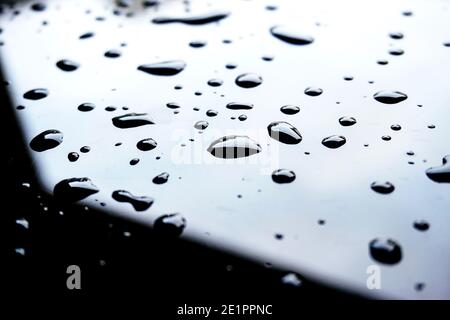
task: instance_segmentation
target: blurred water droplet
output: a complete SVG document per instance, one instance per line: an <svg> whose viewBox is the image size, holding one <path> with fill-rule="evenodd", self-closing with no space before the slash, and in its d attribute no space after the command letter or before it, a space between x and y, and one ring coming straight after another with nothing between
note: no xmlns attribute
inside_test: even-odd
<svg viewBox="0 0 450 320"><path fill-rule="evenodd" d="M121 56L121 51L116 49L113 49L106 51L104 54L105 57L110 58L117 58Z"/></svg>
<svg viewBox="0 0 450 320"><path fill-rule="evenodd" d="M393 39L397 39L395 40L403 39L404 36L403 33L399 32L392 32L388 35Z"/></svg>
<svg viewBox="0 0 450 320"><path fill-rule="evenodd" d="M397 124L393 124L392 126L391 124L391 129L395 131L397 131L401 130L401 125Z"/></svg>
<svg viewBox="0 0 450 320"><path fill-rule="evenodd" d="M203 130L207 128L209 124L207 121L202 120L197 122L194 125L195 128L201 130Z"/></svg>
<svg viewBox="0 0 450 320"><path fill-rule="evenodd" d="M218 111L211 109L209 110L207 110L206 115L210 117L214 117L218 115Z"/></svg>
<svg viewBox="0 0 450 320"><path fill-rule="evenodd" d="M218 87L222 85L223 83L224 82L220 79L212 79L208 80L207 84L210 86L214 87Z"/></svg>
<svg viewBox="0 0 450 320"><path fill-rule="evenodd" d="M207 43L205 41L201 41L197 40L198 41L191 41L189 44L190 47L195 48L201 48L205 46L206 46Z"/></svg>
<svg viewBox="0 0 450 320"><path fill-rule="evenodd" d="M428 222L424 220L415 220L413 224L414 228L418 230L419 231L424 231L428 230L430 226Z"/></svg>
<svg viewBox="0 0 450 320"><path fill-rule="evenodd" d="M295 287L299 287L302 285L302 281L301 280L295 273L289 273L287 274L281 278L281 282L285 285L287 285Z"/></svg>
<svg viewBox="0 0 450 320"><path fill-rule="evenodd" d="M70 152L68 155L68 159L70 162L74 162L78 160L79 158L79 154L76 152Z"/></svg>

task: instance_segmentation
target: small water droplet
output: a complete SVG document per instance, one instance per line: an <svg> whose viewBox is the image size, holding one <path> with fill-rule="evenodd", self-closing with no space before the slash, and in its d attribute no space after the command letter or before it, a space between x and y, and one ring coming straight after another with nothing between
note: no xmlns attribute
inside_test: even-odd
<svg viewBox="0 0 450 320"><path fill-rule="evenodd" d="M326 147L329 148L334 149L338 148L342 146L346 143L346 138L343 136L337 135L333 135L328 137L327 137L322 140L322 144Z"/></svg>
<svg viewBox="0 0 450 320"><path fill-rule="evenodd" d="M208 149L208 151L214 156L220 158L231 159L245 157L253 155L258 153L262 151L261 146L255 141L246 136L229 135L231 136L225 136L216 140L212 142Z"/></svg>
<svg viewBox="0 0 450 320"><path fill-rule="evenodd" d="M207 45L206 41L202 41L198 40L196 41L191 41L189 44L190 47L195 48L201 48Z"/></svg>
<svg viewBox="0 0 450 320"><path fill-rule="evenodd" d="M186 66L186 62L179 60L173 60L171 61L166 61L157 63L149 64L142 65L138 66L138 70L154 75L163 76L172 76L177 74L184 70Z"/></svg>
<svg viewBox="0 0 450 320"><path fill-rule="evenodd" d="M171 109L177 109L182 107L178 104L179 103L174 102L170 102L166 104L167 107Z"/></svg>
<svg viewBox="0 0 450 320"><path fill-rule="evenodd" d="M374 94L373 98L379 102L386 104L395 104L403 101L407 99L407 95L399 91L384 90L378 92Z"/></svg>
<svg viewBox="0 0 450 320"><path fill-rule="evenodd" d="M237 64L235 63L228 63L224 66L228 69L235 69L237 66Z"/></svg>
<svg viewBox="0 0 450 320"><path fill-rule="evenodd" d="M79 158L79 154L76 152L70 152L68 155L68 159L70 162L74 162L78 160Z"/></svg>
<svg viewBox="0 0 450 320"><path fill-rule="evenodd" d="M24 92L23 98L30 100L39 100L47 97L49 93L50 92L46 89L42 88L38 88L26 92L25 94Z"/></svg>
<svg viewBox="0 0 450 320"><path fill-rule="evenodd" d="M105 57L110 58L117 58L121 56L121 51L116 49L113 49L106 51L104 54Z"/></svg>
<svg viewBox="0 0 450 320"><path fill-rule="evenodd" d="M206 115L210 117L214 117L218 115L218 111L211 109L206 111Z"/></svg>
<svg viewBox="0 0 450 320"><path fill-rule="evenodd" d="M428 230L430 226L428 222L424 220L415 220L413 224L414 228L418 230L419 231L426 231Z"/></svg>
<svg viewBox="0 0 450 320"><path fill-rule="evenodd" d="M344 116L339 119L339 123L343 126L351 126L357 123L356 119L353 117L348 117Z"/></svg>
<svg viewBox="0 0 450 320"><path fill-rule="evenodd" d="M318 96L322 94L323 92L324 91L320 88L316 87L309 87L305 89L304 93L309 96Z"/></svg>
<svg viewBox="0 0 450 320"><path fill-rule="evenodd" d="M86 39L90 38L94 36L94 33L92 32L87 32L79 36L79 39Z"/></svg>
<svg viewBox="0 0 450 320"><path fill-rule="evenodd" d="M394 240L386 238L376 238L369 243L369 247L370 253L373 259L381 263L388 264L395 264L399 262L402 258L402 251L400 245Z"/></svg>
<svg viewBox="0 0 450 320"><path fill-rule="evenodd" d="M390 38L391 38L396 40L403 39L404 36L403 33L399 32L392 32L389 34Z"/></svg>
<svg viewBox="0 0 450 320"><path fill-rule="evenodd" d="M435 125L431 124L427 126L429 129L434 129L437 127Z"/></svg>
<svg viewBox="0 0 450 320"><path fill-rule="evenodd" d="M450 183L450 155L448 155L443 158L442 162L442 166L432 167L426 170L426 174L429 178L435 182L442 183Z"/></svg>
<svg viewBox="0 0 450 320"><path fill-rule="evenodd" d="M313 43L314 39L313 37L306 35L301 34L295 31L283 26L275 26L270 29L271 34L275 37L287 43L295 45L307 45Z"/></svg>
<svg viewBox="0 0 450 320"><path fill-rule="evenodd" d="M89 178L83 177L85 178L72 178L63 180L56 184L54 188L53 193L56 199L61 200L65 202L72 203L84 199L89 196L98 192L99 190L92 182Z"/></svg>
<svg viewBox="0 0 450 320"><path fill-rule="evenodd" d="M243 121L247 120L247 116L243 114L244 115L239 115L238 119L241 121Z"/></svg>
<svg viewBox="0 0 450 320"><path fill-rule="evenodd" d="M392 126L391 124L391 129L395 131L397 131L401 130L401 125L397 124L393 124Z"/></svg>
<svg viewBox="0 0 450 320"><path fill-rule="evenodd" d="M221 11L215 11L217 12L212 12L202 15L195 15L184 17L157 17L152 20L153 23L158 24L177 23L181 23L189 25L202 25L217 22L229 16L230 14L229 12Z"/></svg>
<svg viewBox="0 0 450 320"><path fill-rule="evenodd" d="M44 3L40 2L36 2L31 5L31 9L34 11L38 12L42 12L42 11L46 10L46 5Z"/></svg>
<svg viewBox="0 0 450 320"><path fill-rule="evenodd" d="M133 166L137 165L140 161L140 159L138 158L134 158L130 160L129 164L132 166Z"/></svg>
<svg viewBox="0 0 450 320"><path fill-rule="evenodd" d="M94 110L95 106L93 103L83 103L78 106L78 110L84 112L88 112Z"/></svg>
<svg viewBox="0 0 450 320"><path fill-rule="evenodd" d="M201 130L203 130L207 128L209 124L207 121L202 120L197 122L194 125L195 128Z"/></svg>
<svg viewBox="0 0 450 320"><path fill-rule="evenodd" d="M222 85L223 83L224 82L220 79L210 79L207 83L209 86L214 87L218 87Z"/></svg>
<svg viewBox="0 0 450 320"><path fill-rule="evenodd" d="M31 149L37 152L42 152L56 147L62 143L63 141L63 133L57 130L52 129L50 130L46 130L39 134L31 140L30 145Z"/></svg>
<svg viewBox="0 0 450 320"><path fill-rule="evenodd" d="M57 67L62 70L68 72L74 71L79 68L79 64L73 61L66 59L65 59L58 61L56 64Z"/></svg>
<svg viewBox="0 0 450 320"><path fill-rule="evenodd" d="M297 114L300 110L301 109L297 106L293 105L284 105L286 106L282 106L280 109L281 112L287 115L292 115Z"/></svg>
<svg viewBox="0 0 450 320"><path fill-rule="evenodd" d="M166 237L173 238L179 237L182 233L186 226L186 220L181 214L177 213L172 213L174 214L169 214L163 215L156 219L153 225L154 230L156 233Z"/></svg>
<svg viewBox="0 0 450 320"><path fill-rule="evenodd" d="M299 276L294 273L289 273L282 277L281 281L283 284L295 287L299 287L302 286L302 281Z"/></svg>
<svg viewBox="0 0 450 320"><path fill-rule="evenodd" d="M131 204L136 211L144 211L148 209L153 204L154 200L155 199L145 196L136 196L127 191L123 190L117 190L112 193L112 198L117 201L120 202L125 202Z"/></svg>
<svg viewBox="0 0 450 320"><path fill-rule="evenodd" d="M352 81L354 79L353 76L345 76L342 78L346 81Z"/></svg>
<svg viewBox="0 0 450 320"><path fill-rule="evenodd" d="M140 140L136 145L137 148L142 151L148 151L152 150L157 147L157 142L153 139L152 138L148 138L146 139Z"/></svg>
<svg viewBox="0 0 450 320"><path fill-rule="evenodd" d="M294 181L296 177L295 173L293 171L285 169L279 169L272 172L272 180L277 183L281 184L290 183Z"/></svg>
<svg viewBox="0 0 450 320"><path fill-rule="evenodd" d="M252 73L246 73L238 76L235 81L236 85L243 88L253 88L259 86L263 81L262 77L256 74Z"/></svg>
<svg viewBox="0 0 450 320"><path fill-rule="evenodd" d="M414 287L416 291L421 291L425 288L425 284L423 283L416 283Z"/></svg>
<svg viewBox="0 0 450 320"><path fill-rule="evenodd" d="M156 184L163 184L167 182L169 178L169 174L166 172L164 172L154 177L152 181Z"/></svg>
<svg viewBox="0 0 450 320"><path fill-rule="evenodd" d="M391 136L387 135L384 135L380 138L385 141L390 141L391 140Z"/></svg>
<svg viewBox="0 0 450 320"><path fill-rule="evenodd" d="M388 194L392 193L395 189L394 185L390 182L386 181L384 182L380 181L376 181L371 184L371 189L376 192L382 194Z"/></svg>
<svg viewBox="0 0 450 320"><path fill-rule="evenodd" d="M120 116L114 117L112 120L113 124L118 128L122 128L121 129L137 127L145 125L154 124L154 121L150 119L146 113L130 113Z"/></svg>
<svg viewBox="0 0 450 320"><path fill-rule="evenodd" d="M274 139L280 142L287 144L297 144L302 141L302 137L300 133L297 128L286 122L282 121L276 121L269 124L268 128L269 136Z"/></svg>
<svg viewBox="0 0 450 320"><path fill-rule="evenodd" d="M247 103L233 102L226 104L226 108L232 110L249 110L253 108L253 104Z"/></svg>
<svg viewBox="0 0 450 320"><path fill-rule="evenodd" d="M377 64L382 65L387 65L389 63L388 60L382 59L378 60L377 59Z"/></svg>
<svg viewBox="0 0 450 320"><path fill-rule="evenodd" d="M393 48L389 50L389 54L393 55L394 56L399 56L404 54L404 50L399 48Z"/></svg>
<svg viewBox="0 0 450 320"><path fill-rule="evenodd" d="M92 149L88 146L84 146L80 148L80 152L85 153L87 153Z"/></svg>

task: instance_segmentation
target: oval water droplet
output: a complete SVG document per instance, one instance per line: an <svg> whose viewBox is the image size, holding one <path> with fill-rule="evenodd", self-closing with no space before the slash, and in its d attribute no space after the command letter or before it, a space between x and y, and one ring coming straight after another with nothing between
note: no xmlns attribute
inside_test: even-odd
<svg viewBox="0 0 450 320"><path fill-rule="evenodd" d="M270 29L271 34L278 39L290 44L297 45L307 45L313 43L314 39L313 37L306 35L301 34L295 31L283 26L275 26Z"/></svg>
<svg viewBox="0 0 450 320"><path fill-rule="evenodd" d="M49 93L50 92L46 89L42 88L38 88L26 92L25 94L24 92L23 98L30 100L39 100L47 97Z"/></svg>
<svg viewBox="0 0 450 320"><path fill-rule="evenodd" d="M80 105L79 104L78 109L79 111L86 112L92 111L95 107L96 106L92 103L84 103Z"/></svg>
<svg viewBox="0 0 450 320"><path fill-rule="evenodd" d="M181 107L178 103L174 102L170 102L166 104L167 107L171 109L177 109L181 108Z"/></svg>
<svg viewBox="0 0 450 320"><path fill-rule="evenodd" d="M214 87L218 87L222 85L223 83L224 82L220 79L212 79L208 80L207 84L210 86Z"/></svg>
<svg viewBox="0 0 450 320"><path fill-rule="evenodd" d="M116 49L113 49L106 51L104 54L105 57L110 58L117 58L121 56L121 51Z"/></svg>
<svg viewBox="0 0 450 320"><path fill-rule="evenodd" d="M246 73L238 76L235 81L236 85L243 88L253 88L259 86L263 81L262 77L256 74L252 73Z"/></svg>
<svg viewBox="0 0 450 320"><path fill-rule="evenodd" d="M154 121L148 117L149 116L145 113L131 113L120 116L114 117L112 120L113 124L118 128L122 128L121 129L137 127L145 125L154 124Z"/></svg>
<svg viewBox="0 0 450 320"><path fill-rule="evenodd" d="M277 183L281 184L290 183L294 181L296 177L295 173L293 171L285 169L279 169L272 172L272 180Z"/></svg>
<svg viewBox="0 0 450 320"><path fill-rule="evenodd" d="M46 130L39 134L31 140L30 145L31 149L38 152L42 152L56 147L60 145L63 141L63 133L57 130L53 129L49 130Z"/></svg>
<svg viewBox="0 0 450 320"><path fill-rule="evenodd" d="M204 41L196 40L198 41L191 41L189 44L190 47L195 48L201 48L205 46L206 46L207 43Z"/></svg>
<svg viewBox="0 0 450 320"><path fill-rule="evenodd" d="M92 32L87 32L85 33L80 35L79 38L80 39L86 39L90 38L94 36L94 33Z"/></svg>
<svg viewBox="0 0 450 320"><path fill-rule="evenodd" d="M395 104L403 101L407 99L407 95L399 91L384 90L378 92L374 94L373 98L379 102L386 104Z"/></svg>
<svg viewBox="0 0 450 320"><path fill-rule="evenodd" d="M194 125L195 128L201 130L203 130L207 128L209 124L207 121L202 120L197 122Z"/></svg>
<svg viewBox="0 0 450 320"><path fill-rule="evenodd" d="M179 237L182 233L186 226L186 220L183 216L178 213L169 214L163 215L156 219L153 225L154 230L156 233L165 237L174 238Z"/></svg>
<svg viewBox="0 0 450 320"><path fill-rule="evenodd" d="M424 220L415 220L413 224L414 228L419 231L426 231L428 230L430 226L428 222Z"/></svg>
<svg viewBox="0 0 450 320"><path fill-rule="evenodd" d="M388 264L395 264L401 261L402 257L402 253L401 246L394 240L386 238L376 238L369 243L369 247L370 253L373 259L381 263Z"/></svg>
<svg viewBox="0 0 450 320"><path fill-rule="evenodd" d="M269 124L268 129L269 136L274 139L280 142L287 144L297 144L302 141L302 137L300 133L297 128L286 122L282 121L276 121Z"/></svg>
<svg viewBox="0 0 450 320"><path fill-rule="evenodd" d="M399 32L392 32L389 34L390 38L398 40L403 38L404 37L403 33Z"/></svg>
<svg viewBox="0 0 450 320"><path fill-rule="evenodd" d="M186 62L179 60L172 60L170 61L165 61L157 63L149 64L142 65L138 66L138 70L154 75L165 76L172 76L177 74L184 70L186 66Z"/></svg>
<svg viewBox="0 0 450 320"><path fill-rule="evenodd" d="M344 116L339 119L339 123L343 126L351 126L357 123L356 119L352 117L348 117Z"/></svg>
<svg viewBox="0 0 450 320"><path fill-rule="evenodd" d="M342 146L346 143L346 138L343 136L337 135L333 135L328 137L327 137L322 140L322 144L326 147L329 148L334 149L338 148Z"/></svg>
<svg viewBox="0 0 450 320"><path fill-rule="evenodd" d="M450 183L450 155L448 155L443 158L442 162L442 166L432 167L426 170L426 175L427 175L429 179L433 180L434 182L443 183Z"/></svg>
<svg viewBox="0 0 450 320"><path fill-rule="evenodd" d="M392 124L390 128L395 131L397 131L401 130L401 125L397 124Z"/></svg>
<svg viewBox="0 0 450 320"><path fill-rule="evenodd" d="M169 174L166 172L164 172L154 177L152 181L156 184L163 184L167 182L169 178Z"/></svg>
<svg viewBox="0 0 450 320"><path fill-rule="evenodd" d="M218 111L211 109L209 110L207 110L206 115L210 117L214 117L218 115Z"/></svg>
<svg viewBox="0 0 450 320"><path fill-rule="evenodd" d="M384 182L380 181L376 181L371 184L371 189L376 192L382 194L388 194L392 193L395 189L394 185L390 182L386 181Z"/></svg>
<svg viewBox="0 0 450 320"><path fill-rule="evenodd" d="M389 50L389 54L396 56L399 56L404 54L404 50L399 48L392 48Z"/></svg>
<svg viewBox="0 0 450 320"><path fill-rule="evenodd" d="M157 147L157 142L153 139L152 138L148 138L146 139L140 140L136 145L137 148L142 151L148 151L152 150Z"/></svg>
<svg viewBox="0 0 450 320"><path fill-rule="evenodd" d="M305 89L304 93L309 96L318 96L322 94L323 92L324 91L320 88L316 87L309 87Z"/></svg>
<svg viewBox="0 0 450 320"><path fill-rule="evenodd" d="M231 102L226 105L226 108L232 110L249 110L253 108L253 104L247 103L235 102Z"/></svg>
<svg viewBox="0 0 450 320"><path fill-rule="evenodd" d="M158 24L177 23L181 23L189 25L202 25L217 22L229 16L231 13L224 11L216 11L200 15L195 15L184 17L157 17L151 20L153 23Z"/></svg>
<svg viewBox="0 0 450 320"><path fill-rule="evenodd" d="M261 146L255 141L246 136L231 135L229 136L225 136L214 141L211 144L207 150L214 156L218 158L231 159L240 158L250 156L258 153L262 151Z"/></svg>
<svg viewBox="0 0 450 320"><path fill-rule="evenodd" d="M131 204L136 211L144 211L148 209L153 203L154 201L155 200L151 198L146 196L136 196L127 191L123 190L117 190L112 193L112 198L117 201L120 202L125 202Z"/></svg>
<svg viewBox="0 0 450 320"><path fill-rule="evenodd" d="M65 59L58 61L56 64L57 67L62 70L68 72L74 71L79 68L79 64L73 61L66 59Z"/></svg>
<svg viewBox="0 0 450 320"><path fill-rule="evenodd" d="M247 116L243 114L244 115L239 115L238 118L238 120L243 121L247 120Z"/></svg>
<svg viewBox="0 0 450 320"><path fill-rule="evenodd" d="M70 162L74 162L78 160L79 158L79 154L76 152L70 152L68 155L68 159Z"/></svg>
<svg viewBox="0 0 450 320"><path fill-rule="evenodd" d="M46 5L44 3L40 2L36 2L31 5L31 8L33 11L40 12L44 11L46 9Z"/></svg>
<svg viewBox="0 0 450 320"><path fill-rule="evenodd" d="M281 112L287 115L292 115L297 114L300 110L301 109L297 106L291 105L284 105L286 106L282 106L280 109Z"/></svg>
<svg viewBox="0 0 450 320"><path fill-rule="evenodd" d="M55 198L64 202L72 203L84 199L89 196L98 192L99 190L92 182L89 178L84 177L82 178L72 178L63 180L56 184L53 191Z"/></svg>

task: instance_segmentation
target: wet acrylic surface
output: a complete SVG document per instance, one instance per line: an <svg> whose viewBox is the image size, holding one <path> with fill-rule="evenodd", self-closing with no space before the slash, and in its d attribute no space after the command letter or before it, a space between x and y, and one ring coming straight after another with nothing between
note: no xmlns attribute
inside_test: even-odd
<svg viewBox="0 0 450 320"><path fill-rule="evenodd" d="M450 65L450 5L448 1L408 1L367 3L360 1L277 2L277 10L267 10L265 4L255 1L229 1L201 2L165 1L144 10L139 2L114 14L114 1L97 1L87 4L76 1L53 1L43 10L32 10L28 2L18 5L20 15L6 9L0 19L2 64L11 97L17 109L17 114L28 142L39 136L37 150L29 148L44 188L62 200L81 202L198 241L326 281L367 295L411 298L450 297L450 206L448 161L450 128L450 96L446 87L450 77L445 67ZM382 270L382 290L366 289L367 266L378 264ZM248 137L228 146L207 150L224 137ZM272 138L267 129L275 122L287 134ZM44 136L39 135L48 130L58 130L65 138ZM230 148L242 157L214 156ZM289 108L279 111L285 105L297 106L301 111ZM348 6L355 12L345 20ZM201 40L203 47L190 45ZM244 153L236 152L243 142ZM416 283L426 284L418 291ZM79 152L86 145L90 152ZM413 15L401 14L409 9Z"/></svg>

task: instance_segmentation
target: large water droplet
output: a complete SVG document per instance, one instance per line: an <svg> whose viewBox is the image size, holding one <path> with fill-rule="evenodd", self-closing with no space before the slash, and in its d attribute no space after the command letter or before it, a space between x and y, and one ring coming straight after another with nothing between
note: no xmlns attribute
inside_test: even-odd
<svg viewBox="0 0 450 320"><path fill-rule="evenodd" d="M398 103L407 99L407 95L401 92L397 91L384 90L378 92L374 94L373 98L379 102L386 104L394 104Z"/></svg>
<svg viewBox="0 0 450 320"><path fill-rule="evenodd" d="M289 28L282 26L275 26L270 29L271 34L275 37L281 40L290 44L297 45L306 45L311 44L314 40L314 38L310 36L301 34L289 29Z"/></svg>
<svg viewBox="0 0 450 320"><path fill-rule="evenodd" d="M38 88L26 92L23 96L25 99L32 100L39 100L47 97L49 93L47 89L42 88Z"/></svg>
<svg viewBox="0 0 450 320"><path fill-rule="evenodd" d="M226 108L232 110L249 110L253 108L253 104L247 103L233 102L226 104Z"/></svg>
<svg viewBox="0 0 450 320"><path fill-rule="evenodd" d="M172 76L177 74L184 70L186 66L186 62L179 60L172 60L170 61L166 61L157 63L149 64L142 65L138 66L138 70L154 75L165 76Z"/></svg>
<svg viewBox="0 0 450 320"><path fill-rule="evenodd" d="M369 247L370 253L373 259L379 262L386 264L395 264L401 261L402 255L402 251L400 246L395 240L384 238L376 238L369 243Z"/></svg>
<svg viewBox="0 0 450 320"><path fill-rule="evenodd" d="M426 174L429 178L435 182L442 183L450 183L450 155L448 155L443 158L442 162L443 162L442 166L433 167L426 170Z"/></svg>
<svg viewBox="0 0 450 320"><path fill-rule="evenodd" d="M279 169L272 172L272 180L277 183L283 184L286 183L290 183L295 180L296 176L294 172L290 170L284 169Z"/></svg>
<svg viewBox="0 0 450 320"><path fill-rule="evenodd" d="M114 117L112 120L113 124L118 128L122 128L121 129L137 127L150 124L154 124L154 121L148 117L149 116L145 113L131 113L120 116Z"/></svg>
<svg viewBox="0 0 450 320"><path fill-rule="evenodd" d="M394 185L390 182L387 181L383 182L379 181L376 181L371 184L371 189L378 193L384 194L388 194L392 193L395 189Z"/></svg>
<svg viewBox="0 0 450 320"><path fill-rule="evenodd" d="M221 11L216 12L212 12L202 15L194 15L186 17L157 17L152 20L153 23L158 24L177 23L181 23L189 25L202 25L210 23L217 22L229 16L230 12Z"/></svg>
<svg viewBox="0 0 450 320"><path fill-rule="evenodd" d="M337 135L334 135L327 137L322 140L322 144L328 148L334 149L338 148L342 146L346 143L346 138L343 136Z"/></svg>
<svg viewBox="0 0 450 320"><path fill-rule="evenodd" d="M112 198L117 201L120 202L126 202L131 204L136 211L142 211L146 210L152 205L154 201L152 198L145 196L136 196L127 191L123 190L117 190L112 193Z"/></svg>
<svg viewBox="0 0 450 320"><path fill-rule="evenodd" d="M183 216L178 213L169 214L163 215L156 219L153 226L155 232L163 236L171 238L179 237L182 233L186 226L186 220Z"/></svg>
<svg viewBox="0 0 450 320"><path fill-rule="evenodd" d="M79 68L79 64L73 61L65 59L58 61L56 64L57 67L62 70L68 72L74 71Z"/></svg>
<svg viewBox="0 0 450 320"><path fill-rule="evenodd" d="M302 137L300 133L297 128L286 122L282 121L276 121L269 124L268 128L268 132L271 138L283 143L288 144L297 144L302 141Z"/></svg>
<svg viewBox="0 0 450 320"><path fill-rule="evenodd" d="M136 145L139 150L144 151L148 151L152 150L157 147L157 143L154 139L150 138L148 138L146 139L140 140Z"/></svg>
<svg viewBox="0 0 450 320"><path fill-rule="evenodd" d="M167 182L169 178L169 174L166 172L164 172L154 177L152 181L156 184L163 184Z"/></svg>
<svg viewBox="0 0 450 320"><path fill-rule="evenodd" d="M246 88L253 88L259 86L262 82L263 81L262 77L256 74L252 73L247 73L239 75L236 79L235 82L239 87Z"/></svg>
<svg viewBox="0 0 450 320"><path fill-rule="evenodd" d="M255 141L246 136L231 135L229 136L225 136L216 140L212 142L208 149L208 151L214 156L220 158L231 159L245 157L253 155L258 153L262 151L261 146Z"/></svg>
<svg viewBox="0 0 450 320"><path fill-rule="evenodd" d="M57 130L51 129L52 130L47 130L39 134L31 140L30 145L31 149L35 151L40 152L48 150L56 147L61 144L63 140L63 133Z"/></svg>
<svg viewBox="0 0 450 320"><path fill-rule="evenodd" d="M56 199L66 202L71 203L81 200L89 196L98 192L99 190L92 182L89 178L83 177L85 178L72 178L63 180L56 184L53 192Z"/></svg>
<svg viewBox="0 0 450 320"><path fill-rule="evenodd" d="M300 110L301 109L297 106L291 105L285 105L280 108L281 112L287 115L293 115L299 112Z"/></svg>

